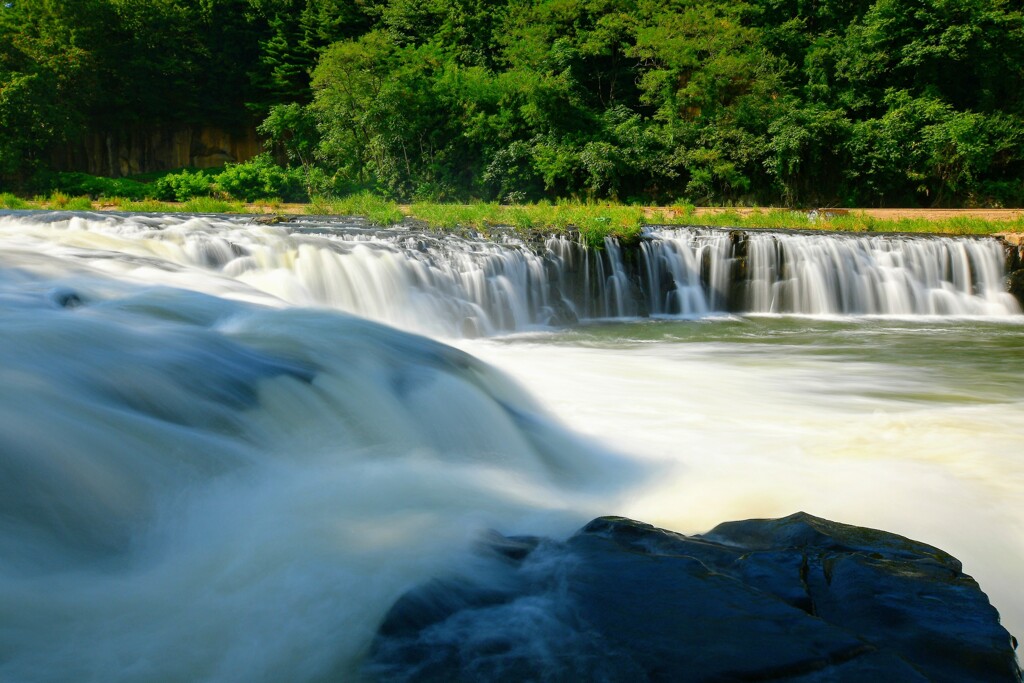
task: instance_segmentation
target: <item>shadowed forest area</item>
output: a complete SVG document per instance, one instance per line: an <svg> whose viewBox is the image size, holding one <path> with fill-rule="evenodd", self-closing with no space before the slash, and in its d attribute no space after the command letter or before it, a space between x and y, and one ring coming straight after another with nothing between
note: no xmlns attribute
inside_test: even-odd
<svg viewBox="0 0 1024 683"><path fill-rule="evenodd" d="M269 154L228 169L281 183L263 193L287 199L345 195L365 189L397 201L529 201L570 197L650 203L745 204L844 206L1021 206L1024 198L1024 26L1018 0L203 0L9 0L0 6L0 177L6 189L25 191L46 184L56 151L92 133L166 126L211 126L243 130L256 126ZM175 182L209 189L211 176L185 172Z"/></svg>

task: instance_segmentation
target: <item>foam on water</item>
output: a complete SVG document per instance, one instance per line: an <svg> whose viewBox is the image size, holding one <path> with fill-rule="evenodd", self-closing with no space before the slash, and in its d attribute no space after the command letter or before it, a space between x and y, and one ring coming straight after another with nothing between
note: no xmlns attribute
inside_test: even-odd
<svg viewBox="0 0 1024 683"><path fill-rule="evenodd" d="M349 678L383 614L403 591L432 576L473 571L472 544L482 531L565 533L608 504L638 469L563 431L511 382L461 351L369 322L326 311L270 308L180 289L148 287L82 271L81 252L44 256L5 251L0 258L0 358L0 563L0 680L23 681L305 681Z"/></svg>
<svg viewBox="0 0 1024 683"><path fill-rule="evenodd" d="M601 254L555 238L537 255L522 245L316 224L266 227L214 217L109 217L61 213L0 215L0 546L0 681L312 681L350 679L382 616L400 594L432 576L480 571L471 548L483 531L563 535L595 514L628 514L686 532L701 531L724 519L788 514L797 509L914 536L958 555L989 590L1012 632L1024 631L1024 612L1014 580L1023 558L1021 396L1012 387L995 399L927 402L873 395L873 385L909 395L936 390L924 366L871 364L860 357L819 363L806 341L790 353L737 354L744 330L724 332L726 342L679 345L655 337L618 346L581 336L575 343L461 342L465 348L510 371L592 442L564 430L506 376L462 351L366 319L444 337L524 330L556 319L696 315L712 326L738 323L719 312L735 294L726 276L741 259L727 233L694 231L643 243L647 265L632 273L614 241ZM949 300L963 308L910 308L909 314L957 313L1020 320L986 267L994 242L936 248L936 261L967 263L945 271L926 265L909 301ZM791 310L772 301L804 302L801 278L787 274L774 289L747 288L759 310L775 315ZM914 252L891 246L870 247L896 260L893 273L913 273ZM798 312L833 316L850 310L815 304ZM835 263L862 265L860 242ZM846 281L822 264L827 283ZM598 441L634 456L609 455Z"/></svg>
<svg viewBox="0 0 1024 683"><path fill-rule="evenodd" d="M1024 634L1024 597L1019 588L1020 567L1024 565L1024 349L1022 323L975 325L940 321L928 326L897 321L825 322L766 320L701 323L648 323L642 326L608 326L563 337L554 335L498 342L480 340L459 345L514 375L574 428L650 462L671 465L647 486L636 487L618 513L685 533L700 533L725 520L784 516L800 510L822 517L887 530L939 546L958 557L986 591L1011 634ZM705 326L707 337L676 339L672 325Z"/></svg>

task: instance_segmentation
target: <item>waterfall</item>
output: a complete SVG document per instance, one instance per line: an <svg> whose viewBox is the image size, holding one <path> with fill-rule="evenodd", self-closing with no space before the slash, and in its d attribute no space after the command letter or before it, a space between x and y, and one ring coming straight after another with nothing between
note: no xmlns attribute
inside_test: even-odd
<svg viewBox="0 0 1024 683"><path fill-rule="evenodd" d="M652 313L698 315L710 310L754 314L1004 316L1020 313L1020 306L1005 288L1005 257L1001 245L993 239L898 236L871 236L692 229L655 229L647 232L643 250Z"/></svg>
<svg viewBox="0 0 1024 683"><path fill-rule="evenodd" d="M233 284L224 287L265 293L292 305L337 309L403 328L441 336L480 336L523 329L576 318L572 304L560 298L552 302L551 259L513 238L497 242L400 230L375 230L357 222L333 224L300 221L288 226L256 226L244 220L206 217L155 217L60 213L40 216L10 216L0 219L0 231L24 242L33 239L48 249L74 250L83 255L105 250L136 256L135 261L110 265L125 270L133 266L152 278L153 263L159 263L159 275L163 283L187 287L196 267ZM554 240L552 246L573 259L587 259L588 252L565 240ZM174 277L175 265L190 271L189 277Z"/></svg>
<svg viewBox="0 0 1024 683"><path fill-rule="evenodd" d="M1003 261L1005 257L999 244L994 240L939 237L928 238L876 236L872 237L826 235L791 235L775 234L750 234L748 246L747 311L756 312L849 315L865 314L900 315L1006 315L1019 312L1016 302L1005 290Z"/></svg>
<svg viewBox="0 0 1024 683"><path fill-rule="evenodd" d="M442 337L487 336L590 319L620 319L647 315L693 317L725 313L745 314L1006 316L1020 313L1020 306L1005 289L1004 255L1000 244L992 239L788 233L696 228L646 230L638 247L625 248L610 237L599 250L557 235L533 244L509 234L493 241L395 228L377 230L355 220L341 223L308 218L277 226L256 225L243 218L80 214L10 214L0 217L0 235L29 249L86 255L117 253L131 258L89 259L92 268L118 269L122 276L190 288L198 270L208 274L200 289L214 287L237 298L271 300L293 305L340 310L405 329Z"/></svg>
<svg viewBox="0 0 1024 683"><path fill-rule="evenodd" d="M653 237L640 245L643 258L649 309L652 314L698 316L726 309L733 263L730 236L728 232L692 229L654 232L649 232L647 237Z"/></svg>

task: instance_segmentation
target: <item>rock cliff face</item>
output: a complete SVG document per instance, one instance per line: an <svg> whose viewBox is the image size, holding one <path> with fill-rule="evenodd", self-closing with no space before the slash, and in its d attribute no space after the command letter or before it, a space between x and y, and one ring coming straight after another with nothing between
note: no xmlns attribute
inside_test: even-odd
<svg viewBox="0 0 1024 683"><path fill-rule="evenodd" d="M1004 233L999 236L1006 246L1007 256L1008 290L1019 300L1024 308L1024 235L1017 233Z"/></svg>
<svg viewBox="0 0 1024 683"><path fill-rule="evenodd" d="M222 166L228 162L243 162L264 151L254 127L231 130L212 127L169 126L128 128L109 132L92 132L80 141L55 149L52 160L55 170L82 171L97 175L116 177L187 167L206 168Z"/></svg>
<svg viewBox="0 0 1024 683"><path fill-rule="evenodd" d="M395 605L379 631L365 672L370 679L382 681L725 681L858 682L868 681L1019 682L1022 678L1014 654L1016 644L973 579L962 573L960 562L939 549L889 533L844 525L800 513L781 519L724 523L705 535L688 537L622 518L597 518L564 543L535 538L494 537L486 546L493 566L486 581L438 581L411 591Z"/></svg>

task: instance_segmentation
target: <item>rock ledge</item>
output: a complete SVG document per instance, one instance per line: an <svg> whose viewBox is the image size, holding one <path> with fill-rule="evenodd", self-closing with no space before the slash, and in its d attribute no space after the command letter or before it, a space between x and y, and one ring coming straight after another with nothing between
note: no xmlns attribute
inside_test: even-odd
<svg viewBox="0 0 1024 683"><path fill-rule="evenodd" d="M1021 682L1014 642L976 582L962 572L960 563L942 550L889 533L841 524L799 513L781 519L728 522L705 534L689 537L623 518L597 518L566 541L493 535L485 544L486 579L434 581L409 592L395 604L379 631L364 671L369 679L383 681L654 681L921 682Z"/></svg>

